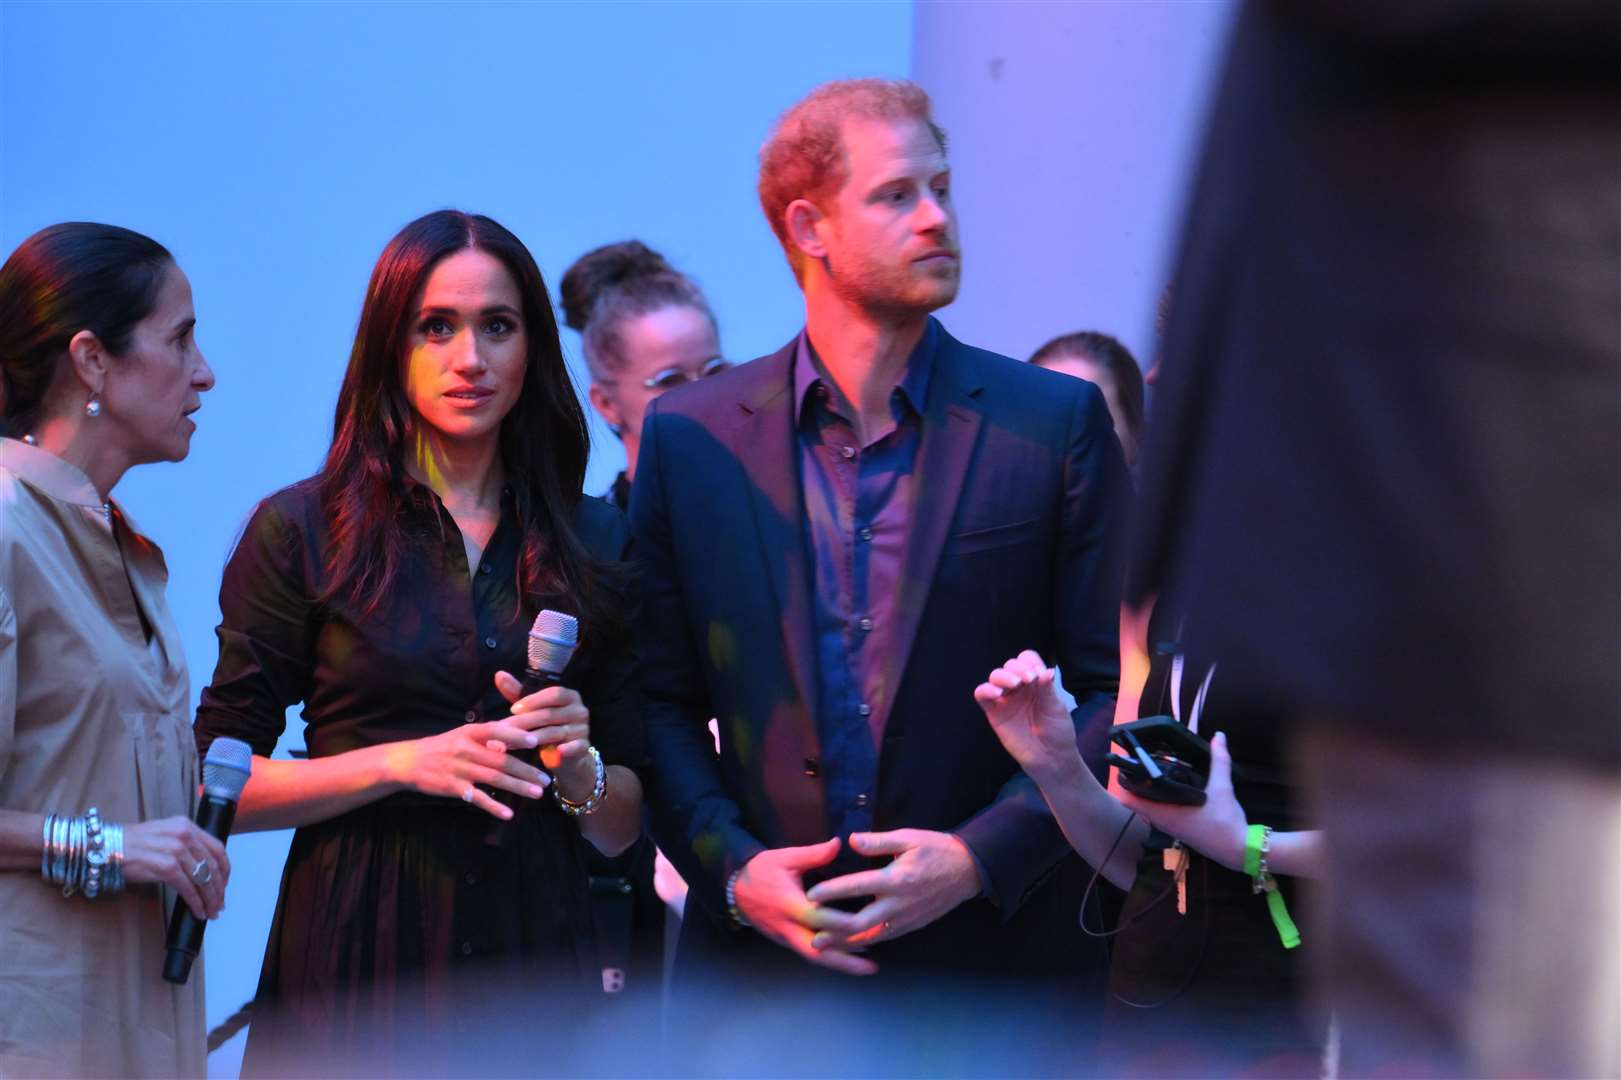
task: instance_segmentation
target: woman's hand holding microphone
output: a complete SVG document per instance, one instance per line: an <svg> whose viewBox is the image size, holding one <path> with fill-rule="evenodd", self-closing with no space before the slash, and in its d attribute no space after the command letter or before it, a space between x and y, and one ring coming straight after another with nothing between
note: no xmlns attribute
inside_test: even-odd
<svg viewBox="0 0 1621 1080"><path fill-rule="evenodd" d="M176 816L123 825L122 873L126 884L161 884L172 888L199 919L215 919L223 908L225 887L230 873L230 863L224 844L186 817Z"/></svg>
<svg viewBox="0 0 1621 1080"><path fill-rule="evenodd" d="M513 812L481 788L501 789L524 798L539 799L554 778L564 798L580 803L589 797L595 785L595 766L588 752L590 741L589 712L576 690L552 685L524 697L520 680L503 671L495 676L496 689L512 703L511 716L500 720L467 724L438 735L397 743L390 746L388 772L397 787L467 801L501 820L511 819ZM542 762L553 776L520 759L512 752L538 748Z"/></svg>

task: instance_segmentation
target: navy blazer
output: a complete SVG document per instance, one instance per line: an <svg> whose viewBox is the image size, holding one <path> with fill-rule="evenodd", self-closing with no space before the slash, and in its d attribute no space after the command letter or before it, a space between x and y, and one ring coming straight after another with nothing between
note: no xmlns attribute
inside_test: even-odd
<svg viewBox="0 0 1621 1080"><path fill-rule="evenodd" d="M1070 850L1034 785L1005 752L971 696L993 667L1028 647L1061 664L1084 748L1095 762L1104 749L1117 685L1118 531L1130 483L1102 396L1093 385L958 343L942 330L924 412L908 538L903 557L893 703L882 729L872 829L916 828L955 832L973 852L987 881L987 898L967 903L987 929L1009 918ZM775 354L663 396L647 409L631 509L644 604L639 626L651 761L649 795L658 842L689 883L694 904L722 924L726 878L762 849L822 842L830 836L818 759L812 565L807 555L791 386L794 341ZM719 721L719 758L705 724L712 715Z"/></svg>

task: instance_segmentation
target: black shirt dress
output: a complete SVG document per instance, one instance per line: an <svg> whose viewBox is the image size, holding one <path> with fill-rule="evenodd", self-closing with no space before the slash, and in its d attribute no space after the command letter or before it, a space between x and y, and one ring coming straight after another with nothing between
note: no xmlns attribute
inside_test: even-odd
<svg viewBox="0 0 1621 1080"><path fill-rule="evenodd" d="M496 1064L491 1036L549 1000L587 1001L600 993L583 838L550 797L517 800L517 815L507 824L462 801L406 792L295 831L261 973L243 1073L471 1073ZM370 614L344 603L323 603L328 536L314 478L269 496L256 510L223 575L219 665L201 700L196 727L200 751L221 735L240 738L268 757L283 731L286 707L302 701L309 756L315 759L375 744L414 739L509 714L492 680L498 670L521 673L534 609L521 602L516 580L520 538L510 492L480 565L469 572L462 536L431 490L412 484L399 519L409 539L408 558L390 595ZM591 737L606 762L640 767L643 753L633 653L582 624L582 643L563 677L591 711ZM624 560L629 536L619 513L600 500L581 497L574 527L594 557L609 564ZM569 597L557 596L541 605L574 613Z"/></svg>

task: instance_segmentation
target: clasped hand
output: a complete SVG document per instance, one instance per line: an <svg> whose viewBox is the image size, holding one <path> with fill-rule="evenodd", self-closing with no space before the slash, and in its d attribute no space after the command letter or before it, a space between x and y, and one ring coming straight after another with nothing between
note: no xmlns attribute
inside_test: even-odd
<svg viewBox="0 0 1621 1080"><path fill-rule="evenodd" d="M892 857L886 866L829 879L805 891L802 880L805 871L831 863L841 849L838 837L812 846L768 850L752 858L738 877L735 890L737 906L752 925L765 936L816 964L856 976L877 972L877 964L857 954L867 946L925 927L982 890L977 868L965 844L953 834L913 829L851 835L852 850L869 857ZM847 912L824 905L836 899L871 898L859 911Z"/></svg>
<svg viewBox="0 0 1621 1080"><path fill-rule="evenodd" d="M511 715L501 720L467 724L434 736L401 742L390 748L389 773L399 787L439 796L463 799L503 821L512 818L513 811L490 796L483 788L499 789L525 798L538 799L554 778L567 798L582 802L594 787L594 766L586 752L590 742L589 712L576 690L552 685L524 697L520 680L501 671L494 677L497 689L511 704ZM552 777L511 752L537 748Z"/></svg>

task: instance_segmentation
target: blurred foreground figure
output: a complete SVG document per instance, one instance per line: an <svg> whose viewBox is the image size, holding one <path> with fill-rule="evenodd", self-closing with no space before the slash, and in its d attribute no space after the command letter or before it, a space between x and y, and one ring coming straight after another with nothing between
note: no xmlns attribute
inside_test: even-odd
<svg viewBox="0 0 1621 1080"><path fill-rule="evenodd" d="M1331 958L1326 983L1342 1028L1341 1075L1621 1076L1621 717L1621 560L1621 131L1621 9L1613 4L1426 4L1374 9L1329 3L1298 12L1255 5L1241 16L1188 220L1144 472L1143 543L1127 602L1173 592L1232 681L1303 720L1300 730L1329 844Z"/></svg>

